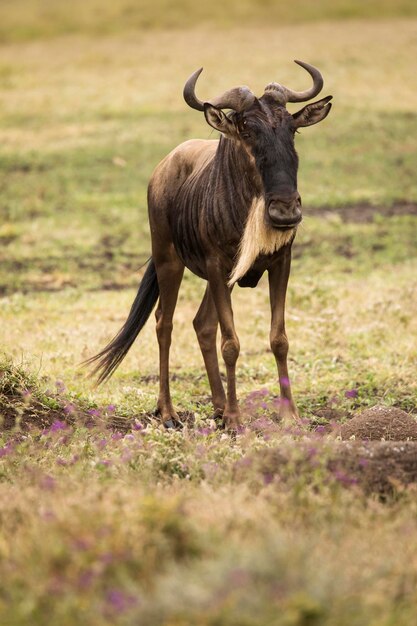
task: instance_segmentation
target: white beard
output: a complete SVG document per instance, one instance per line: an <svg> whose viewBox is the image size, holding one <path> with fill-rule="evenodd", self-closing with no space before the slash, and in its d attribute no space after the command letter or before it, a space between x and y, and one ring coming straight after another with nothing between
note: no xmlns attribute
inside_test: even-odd
<svg viewBox="0 0 417 626"><path fill-rule="evenodd" d="M255 198L252 203L248 216L243 234L240 242L236 261L228 282L228 286L230 287L246 274L260 254L267 255L272 254L293 240L295 236L297 228L282 231L266 225L264 217L265 213L265 204L263 198Z"/></svg>

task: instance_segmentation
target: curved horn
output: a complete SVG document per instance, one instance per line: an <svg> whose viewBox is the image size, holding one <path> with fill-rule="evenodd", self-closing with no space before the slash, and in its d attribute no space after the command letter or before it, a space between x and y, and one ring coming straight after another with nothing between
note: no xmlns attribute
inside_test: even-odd
<svg viewBox="0 0 417 626"><path fill-rule="evenodd" d="M297 92L277 83L271 83L265 88L265 92L273 92L274 96L284 105L288 102L303 102L313 98L322 90L324 82L321 74L319 70L313 66L307 63L301 61L295 60L295 62L309 72L313 79L313 86L309 89L301 92Z"/></svg>
<svg viewBox="0 0 417 626"><path fill-rule="evenodd" d="M235 111L240 112L250 107L255 102L255 96L247 86L240 86L228 90L219 96L206 102L220 109L232 109ZM204 103L197 98L195 94L195 86L198 78L201 73L203 68L201 68L193 73L187 81L184 87L183 95L186 102L190 107L200 111L204 111Z"/></svg>
<svg viewBox="0 0 417 626"><path fill-rule="evenodd" d="M183 96L186 102L190 107L199 111L204 111L204 103L197 98L195 94L195 87L197 80L199 76L203 70L203 68L200 68L191 75L185 84L183 92Z"/></svg>

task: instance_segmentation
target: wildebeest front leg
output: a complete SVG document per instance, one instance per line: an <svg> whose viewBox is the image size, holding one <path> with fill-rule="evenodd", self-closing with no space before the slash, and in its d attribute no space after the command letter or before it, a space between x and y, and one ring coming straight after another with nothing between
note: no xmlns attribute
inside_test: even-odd
<svg viewBox="0 0 417 626"><path fill-rule="evenodd" d="M274 265L268 270L269 276L270 303L271 305L271 324L270 339L271 347L277 363L281 397L280 408L280 416L283 422L290 423L298 419L298 412L292 396L287 364L287 357L289 345L285 330L285 300L291 262L291 246L286 246L282 248L282 254Z"/></svg>
<svg viewBox="0 0 417 626"><path fill-rule="evenodd" d="M199 309L194 319L193 323L197 336L205 364L212 394L212 400L215 412L215 416L221 416L223 415L226 402L226 398L220 374L217 354L216 343L217 330L219 321L217 312L209 285L208 284L205 293Z"/></svg>
<svg viewBox="0 0 417 626"><path fill-rule="evenodd" d="M170 394L169 379L169 354L173 324L172 322L180 285L183 276L184 266L174 252L171 258L160 261L156 263L156 269L160 294L158 305L156 311L156 329L159 346L160 360L160 385L157 409L161 416L163 423L169 427L175 426L175 421L178 420L178 416L173 407Z"/></svg>
<svg viewBox="0 0 417 626"><path fill-rule="evenodd" d="M239 341L235 331L231 301L231 290L227 285L227 277L218 262L208 263L207 269L210 289L219 319L221 331L221 349L223 358L226 366L227 384L227 389L226 402L223 417L224 424L229 429L234 430L240 426L240 413L237 399L236 388L236 373L235 375L236 364L240 349Z"/></svg>

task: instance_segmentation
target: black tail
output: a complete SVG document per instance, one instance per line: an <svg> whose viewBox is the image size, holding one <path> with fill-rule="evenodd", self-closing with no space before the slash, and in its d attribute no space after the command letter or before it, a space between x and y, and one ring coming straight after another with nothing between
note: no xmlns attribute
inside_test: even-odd
<svg viewBox="0 0 417 626"><path fill-rule="evenodd" d="M120 364L124 358L148 319L157 301L159 294L159 289L155 267L153 260L151 259L139 287L139 289L126 321L118 333L113 339L101 352L84 362L84 364L89 364L97 363L91 375L99 374L98 379L98 384L100 384L109 378Z"/></svg>

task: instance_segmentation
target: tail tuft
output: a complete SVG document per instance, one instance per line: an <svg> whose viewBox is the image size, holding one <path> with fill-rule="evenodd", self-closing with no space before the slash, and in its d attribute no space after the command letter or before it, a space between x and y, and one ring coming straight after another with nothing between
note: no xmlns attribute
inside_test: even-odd
<svg viewBox="0 0 417 626"><path fill-rule="evenodd" d="M126 321L123 326L109 344L100 352L96 355L86 360L82 365L89 365L96 364L90 375L92 376L98 375L97 382L98 385L106 381L114 372L123 360L143 327L147 321L159 297L159 289L155 267L153 260L151 259L139 287L138 292L133 303Z"/></svg>

